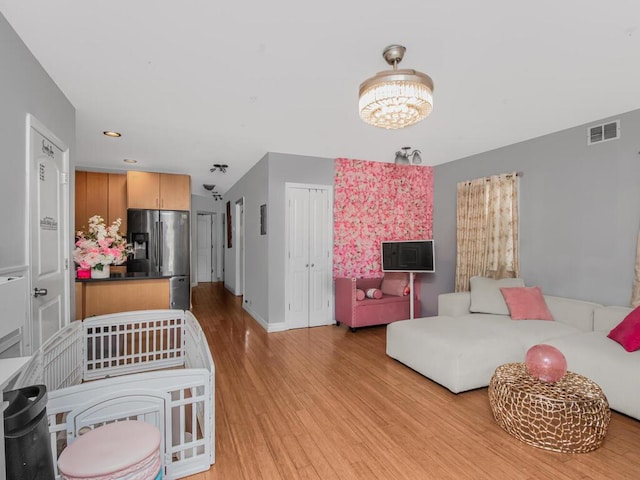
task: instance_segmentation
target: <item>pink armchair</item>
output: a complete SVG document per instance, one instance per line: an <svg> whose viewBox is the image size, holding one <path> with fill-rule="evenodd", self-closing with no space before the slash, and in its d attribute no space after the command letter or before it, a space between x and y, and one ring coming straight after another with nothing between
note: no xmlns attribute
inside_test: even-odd
<svg viewBox="0 0 640 480"><path fill-rule="evenodd" d="M351 331L355 331L358 327L387 324L396 321L410 318L410 295L405 296L385 295L380 299L374 299L366 298L360 301L356 301L356 289L366 290L370 288L380 288L383 278L335 278L335 317L338 326L342 323L350 327ZM420 281L414 281L414 318L420 317L421 310L420 297Z"/></svg>

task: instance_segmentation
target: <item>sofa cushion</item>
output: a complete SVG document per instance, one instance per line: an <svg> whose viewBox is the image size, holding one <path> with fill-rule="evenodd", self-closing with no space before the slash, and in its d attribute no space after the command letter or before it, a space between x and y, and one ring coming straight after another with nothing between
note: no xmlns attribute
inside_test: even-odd
<svg viewBox="0 0 640 480"><path fill-rule="evenodd" d="M593 330L596 331L603 331L608 332L618 325L633 309L629 307L613 306L602 306L594 309Z"/></svg>
<svg viewBox="0 0 640 480"><path fill-rule="evenodd" d="M383 295L379 298L371 298L367 297L363 300L358 303L358 308L367 305L377 305L390 303L393 304L397 303L400 304L409 304L410 299L407 297L401 297L393 295Z"/></svg>
<svg viewBox="0 0 640 480"><path fill-rule="evenodd" d="M581 333L578 329L566 324L541 320L531 320L524 322L514 322L507 316L488 314L468 314L454 317L446 316L429 317L396 322L387 326L387 354L456 393L476 388L487 386L491 377L498 366L505 363L524 361L527 350L532 346L559 337Z"/></svg>
<svg viewBox="0 0 640 480"><path fill-rule="evenodd" d="M470 279L471 291L470 289L471 299L470 312L475 313L482 313L502 315L509 315L509 310L502 294L499 288L506 287L525 287L524 281L520 278L515 278L493 279L479 276L475 276Z"/></svg>
<svg viewBox="0 0 640 480"><path fill-rule="evenodd" d="M503 328L504 332L509 334L512 341L521 345L523 349L523 357L518 361L524 361L526 352L530 348L535 345L546 342L551 339L582 333L575 327L561 322L541 320L513 321L510 320Z"/></svg>
<svg viewBox="0 0 640 480"><path fill-rule="evenodd" d="M559 349L567 359L567 370L583 375L597 383L603 390L609 402L611 408L627 415L640 419L640 383L637 379L640 368L640 351L632 352L627 352L617 343L606 336L608 332L594 331L558 338L545 342Z"/></svg>
<svg viewBox="0 0 640 480"><path fill-rule="evenodd" d="M387 342L386 351L388 355L456 393L476 388L487 386L497 366L506 363L522 361L524 357L524 351L521 345L510 338L509 333L500 329L500 324L513 323L508 317L489 315L482 322L474 316L452 317L439 316L400 321L387 325Z"/></svg>
<svg viewBox="0 0 640 480"><path fill-rule="evenodd" d="M594 322L594 311L603 305L586 301L554 296L545 295L544 297L547 305L552 314L555 321L567 324L575 327L582 331L592 331Z"/></svg>
<svg viewBox="0 0 640 480"><path fill-rule="evenodd" d="M357 301L361 301L364 300L365 296L365 291L361 289L356 289L356 299Z"/></svg>
<svg viewBox="0 0 640 480"><path fill-rule="evenodd" d="M622 322L609 332L608 338L614 340L624 347L628 352L633 352L640 349L640 307L637 307L624 318Z"/></svg>
<svg viewBox="0 0 640 480"><path fill-rule="evenodd" d="M530 319L545 320L554 320L552 315L547 306L540 288L536 287L509 287L500 289L507 305L510 315L513 320L526 320Z"/></svg>
<svg viewBox="0 0 640 480"><path fill-rule="evenodd" d="M403 296L408 294L407 288L409 284L409 274L401 272L385 272L380 288L384 294L389 295Z"/></svg>

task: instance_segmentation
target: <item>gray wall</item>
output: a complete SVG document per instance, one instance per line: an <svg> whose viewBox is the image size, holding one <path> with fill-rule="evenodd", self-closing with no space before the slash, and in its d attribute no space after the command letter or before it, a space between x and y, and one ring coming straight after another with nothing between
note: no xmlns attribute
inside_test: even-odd
<svg viewBox="0 0 640 480"><path fill-rule="evenodd" d="M28 240L27 234L26 163L26 115L32 114L70 148L69 169L73 173L75 162L75 109L33 56L3 16L0 14L0 128L1 159L0 196L0 274L26 272ZM71 193L69 215L70 220L69 235L72 240L74 199ZM75 318L74 307L74 287L70 285L71 297L70 308L71 318ZM74 192L74 176L70 174L69 192Z"/></svg>
<svg viewBox="0 0 640 480"><path fill-rule="evenodd" d="M245 252L246 270L244 303L249 312L258 316L267 323L279 323L285 321L285 293L284 289L285 271L285 183L334 185L334 159L276 153L268 153L224 195L226 201L231 201L232 207L238 199L244 197L245 225ZM233 248L229 249L225 248L225 286L233 292L236 278L235 265L236 233L234 232ZM267 204L267 235L260 235L259 207L263 204Z"/></svg>
<svg viewBox="0 0 640 480"><path fill-rule="evenodd" d="M268 236L260 235L259 214L259 205L267 204L268 188L268 155L266 155L255 165L237 182L224 195L223 209L226 216L226 202L230 200L233 224L232 248L224 248L225 263L224 282L227 289L236 294L235 287L236 278L235 257L238 246L238 236L235 230L235 203L244 197L245 237L245 289L243 301L247 309L264 320L268 322L269 286L267 281L268 261ZM226 232L223 239L226 246Z"/></svg>
<svg viewBox="0 0 640 480"><path fill-rule="evenodd" d="M640 220L640 109L606 119L593 121L588 126L619 118L621 122L621 139L587 146L587 125L577 127L434 167L434 236L436 248L436 274L422 277L423 315L437 314L437 294L453 291L456 259L456 182L488 175L516 171L525 173L520 180L520 252L521 274L528 286L539 285L544 293L617 305L628 305L630 301L636 242Z"/></svg>
<svg viewBox="0 0 640 480"><path fill-rule="evenodd" d="M334 186L335 164L335 159L276 153L269 153L269 205L268 209L269 227L269 264L268 279L270 291L269 318L269 323L285 322L285 233L286 198L285 182L293 183L327 185Z"/></svg>

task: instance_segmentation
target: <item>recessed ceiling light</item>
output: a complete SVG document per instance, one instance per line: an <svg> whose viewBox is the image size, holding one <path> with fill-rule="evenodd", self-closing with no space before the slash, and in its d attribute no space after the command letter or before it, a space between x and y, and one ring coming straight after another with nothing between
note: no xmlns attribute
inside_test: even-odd
<svg viewBox="0 0 640 480"><path fill-rule="evenodd" d="M129 164L133 164L137 163L137 160L133 159L125 159L122 161Z"/></svg>
<svg viewBox="0 0 640 480"><path fill-rule="evenodd" d="M104 131L103 134L110 137L115 137L115 138L123 136L121 134L121 133L113 131Z"/></svg>

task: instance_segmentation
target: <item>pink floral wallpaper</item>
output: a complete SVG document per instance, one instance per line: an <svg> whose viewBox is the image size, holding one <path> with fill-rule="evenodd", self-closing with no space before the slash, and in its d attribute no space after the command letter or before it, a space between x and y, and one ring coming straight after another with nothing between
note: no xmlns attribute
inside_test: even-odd
<svg viewBox="0 0 640 480"><path fill-rule="evenodd" d="M433 188L433 167L414 166L338 158L335 162L334 239L334 277L357 277L368 278L381 276L380 242L386 240L411 240L432 238Z"/></svg>

